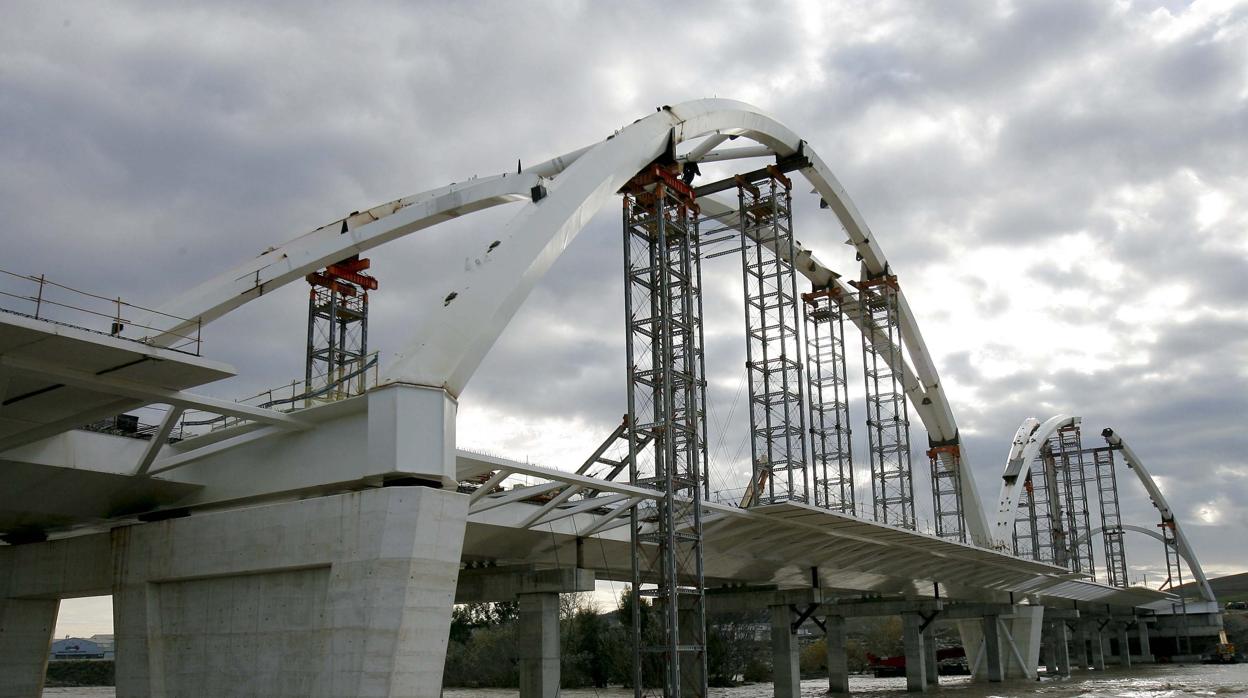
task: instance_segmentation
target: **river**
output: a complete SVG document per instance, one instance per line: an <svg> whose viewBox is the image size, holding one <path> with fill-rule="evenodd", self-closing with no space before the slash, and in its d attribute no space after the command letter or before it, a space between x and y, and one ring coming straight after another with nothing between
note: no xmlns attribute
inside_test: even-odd
<svg viewBox="0 0 1248 698"><path fill-rule="evenodd" d="M958 698L977 698L1027 696L1041 696L1048 698L1174 698L1185 696L1248 696L1248 664L1233 665L1144 665L1125 670L1111 669L1105 672L1082 672L1071 678L997 684L971 683L967 677L942 677L939 693ZM904 679L878 679L855 675L851 680L851 691L857 697L900 698L905 695ZM756 684L728 689L711 689L711 698L762 698L773 696L771 684ZM61 698L116 698L112 688L48 688L43 695ZM518 696L515 690L490 690L446 689L443 698L500 698ZM604 690L564 690L562 698L626 698L633 695L630 690L608 689ZM816 679L802 682L802 697L809 698L826 696L826 679Z"/></svg>

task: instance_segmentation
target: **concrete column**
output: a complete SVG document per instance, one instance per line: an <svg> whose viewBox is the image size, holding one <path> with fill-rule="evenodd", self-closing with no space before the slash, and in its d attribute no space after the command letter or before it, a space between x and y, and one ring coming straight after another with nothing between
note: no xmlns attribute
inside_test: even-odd
<svg viewBox="0 0 1248 698"><path fill-rule="evenodd" d="M825 639L827 651L826 660L829 678L829 693L849 693L849 676L847 663L846 640L846 619L841 616L828 616L824 618L826 632Z"/></svg>
<svg viewBox="0 0 1248 698"><path fill-rule="evenodd" d="M1118 630L1119 652L1119 662L1122 667L1131 667L1131 660L1129 640L1129 635L1125 624L1119 626Z"/></svg>
<svg viewBox="0 0 1248 698"><path fill-rule="evenodd" d="M559 593L534 593L518 595L519 614L516 639L519 662L519 689L521 698L541 698L560 695L560 652Z"/></svg>
<svg viewBox="0 0 1248 698"><path fill-rule="evenodd" d="M1057 655L1054 636L1054 623L1051 621L1045 623L1043 628L1042 643L1044 654L1044 664L1047 674L1054 675L1058 674Z"/></svg>
<svg viewBox="0 0 1248 698"><path fill-rule="evenodd" d="M986 671L988 682L1001 682L1004 677L1004 668L1002 660L1001 639L1000 635L999 616L990 615L984 617L982 621L984 643L987 667Z"/></svg>
<svg viewBox="0 0 1248 698"><path fill-rule="evenodd" d="M1016 605L1012 613L1013 617L1008 620L1007 629L1010 635L1010 639L1017 650L1017 657L1013 649L1003 653L1006 679L1021 678L1036 679L1044 617L1044 607L1037 605Z"/></svg>
<svg viewBox="0 0 1248 698"><path fill-rule="evenodd" d="M776 698L800 698L800 673L798 640L792 628L792 613L787 605L770 606L774 688Z"/></svg>
<svg viewBox="0 0 1248 698"><path fill-rule="evenodd" d="M1071 672L1070 659L1068 641L1068 630L1064 621L1058 620L1053 625L1053 645L1056 656L1056 660L1058 671L1061 676L1070 676Z"/></svg>
<svg viewBox="0 0 1248 698"><path fill-rule="evenodd" d="M1155 657L1151 653L1150 635L1148 625L1142 618L1137 623L1137 629L1140 654L1140 662L1151 663L1155 661Z"/></svg>
<svg viewBox="0 0 1248 698"><path fill-rule="evenodd" d="M41 695L43 687L50 646L59 604L57 600L3 598L0 594L0 698L24 698Z"/></svg>
<svg viewBox="0 0 1248 698"><path fill-rule="evenodd" d="M1091 631L1090 649L1092 650L1092 669L1099 671L1105 671L1106 667L1106 639L1102 629L1098 627Z"/></svg>
<svg viewBox="0 0 1248 698"><path fill-rule="evenodd" d="M904 652L906 661L906 668L907 690L911 692L925 692L927 688L926 671L927 664L924 649L924 633L919 629L924 619L916 613L906 613L902 615Z"/></svg>
<svg viewBox="0 0 1248 698"><path fill-rule="evenodd" d="M1080 670L1086 670L1089 666L1089 660L1087 636L1087 629L1085 624L1081 622L1077 622L1073 634L1074 655L1072 659L1074 667Z"/></svg>
<svg viewBox="0 0 1248 698"><path fill-rule="evenodd" d="M937 649L934 634L934 624L929 624L928 628L923 634L926 681L928 685L939 685L939 680L937 653Z"/></svg>

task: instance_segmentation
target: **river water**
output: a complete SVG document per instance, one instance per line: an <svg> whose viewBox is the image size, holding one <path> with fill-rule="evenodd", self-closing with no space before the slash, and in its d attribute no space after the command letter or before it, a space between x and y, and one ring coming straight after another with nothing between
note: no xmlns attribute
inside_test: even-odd
<svg viewBox="0 0 1248 698"><path fill-rule="evenodd" d="M942 677L939 693L954 698L986 698L1022 696L1042 696L1046 698L1180 698L1186 696L1248 697L1248 664L1233 665L1139 665L1127 670L1110 669L1105 672L1081 672L1070 678L995 684L971 683L968 677ZM866 698L902 698L905 694L905 678L879 679L863 676L852 676L851 690L855 696ZM762 698L773 696L771 684L757 684L727 689L710 689L711 698ZM61 698L116 698L112 688L48 688L43 695ZM492 690L446 689L443 698L500 698L519 696L515 690ZM628 698L633 692L619 689L602 690L564 690L562 698ZM802 682L802 697L826 696L827 680L819 679Z"/></svg>

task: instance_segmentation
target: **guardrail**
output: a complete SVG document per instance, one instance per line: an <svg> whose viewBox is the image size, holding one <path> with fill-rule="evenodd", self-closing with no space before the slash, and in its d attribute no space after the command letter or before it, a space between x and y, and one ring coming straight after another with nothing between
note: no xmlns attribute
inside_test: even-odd
<svg viewBox="0 0 1248 698"><path fill-rule="evenodd" d="M0 306L1 311L150 345L148 338L129 337L124 334L129 328L137 328L159 334L169 335L168 329L141 324L133 318L134 311L152 314L173 320L178 324L192 323L193 331L188 334L172 334L177 340L165 348L199 357L202 349L202 320L191 320L127 302L120 297L111 298L80 290L47 279L45 275L24 275L0 269L0 299L6 303ZM108 331L103 331L88 323L100 325L107 323Z"/></svg>

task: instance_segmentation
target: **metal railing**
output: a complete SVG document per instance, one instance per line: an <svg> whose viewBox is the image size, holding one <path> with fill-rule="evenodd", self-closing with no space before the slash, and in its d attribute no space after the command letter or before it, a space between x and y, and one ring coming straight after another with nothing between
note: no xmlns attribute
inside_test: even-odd
<svg viewBox="0 0 1248 698"><path fill-rule="evenodd" d="M344 374L333 383L311 391L307 390L305 381L297 379L285 384L264 390L235 402L265 409L273 409L283 412L290 412L324 402L329 402L359 395L376 386L379 380L379 352L372 352L361 360L358 367ZM210 432L253 420L242 417L217 415L206 418L200 416L212 413L189 410L182 415L178 429L183 432L196 427L209 427ZM363 382L357 379L364 377Z"/></svg>
<svg viewBox="0 0 1248 698"><path fill-rule="evenodd" d="M1 311L137 342L152 345L151 337L129 337L124 334L129 328L137 328L176 338L172 345L162 347L199 357L202 349L202 319L183 318L127 302L120 297L111 298L73 288L47 279L45 275L24 275L0 269L0 280L5 282L0 288ZM178 325L190 323L193 330L186 334L173 333L164 328L144 325L133 318L134 311L151 314L176 321ZM108 331L99 330L96 326L107 323Z"/></svg>

